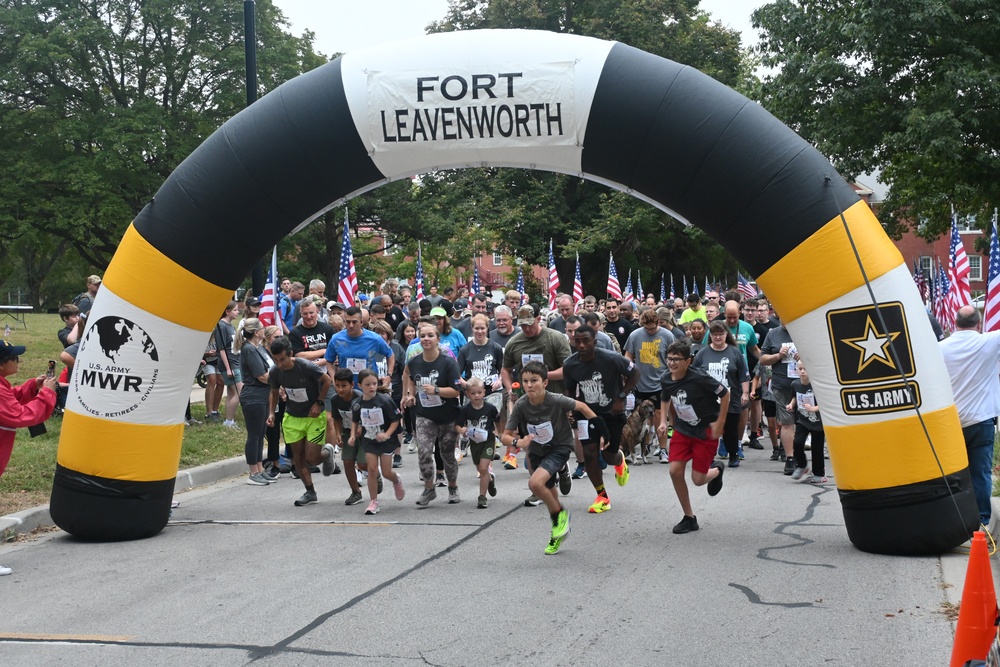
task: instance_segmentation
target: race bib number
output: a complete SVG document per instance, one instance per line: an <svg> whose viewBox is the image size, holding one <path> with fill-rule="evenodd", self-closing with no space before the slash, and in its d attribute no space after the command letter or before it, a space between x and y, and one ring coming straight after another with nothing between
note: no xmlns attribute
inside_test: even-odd
<svg viewBox="0 0 1000 667"><path fill-rule="evenodd" d="M625 409L630 412L635 410L636 403L636 399L635 395L630 393L625 400Z"/></svg>
<svg viewBox="0 0 1000 667"><path fill-rule="evenodd" d="M437 407L443 405L443 401L439 395L431 394L427 394L421 390L418 394L419 401L422 407Z"/></svg>
<svg viewBox="0 0 1000 667"><path fill-rule="evenodd" d="M528 363L532 361L536 361L540 363L544 363L544 354L522 354L522 367Z"/></svg>
<svg viewBox="0 0 1000 667"><path fill-rule="evenodd" d="M579 419L576 423L576 434L579 440L584 441L589 439L589 421L584 419Z"/></svg>
<svg viewBox="0 0 1000 667"><path fill-rule="evenodd" d="M547 421L536 425L528 424L527 427L528 434L534 436L533 440L541 444L547 444L552 440L554 433L553 427L551 421Z"/></svg>
<svg viewBox="0 0 1000 667"><path fill-rule="evenodd" d="M697 425L700 420L693 407L688 404L679 404L675 397L671 397L677 416L681 419L692 425Z"/></svg>
<svg viewBox="0 0 1000 667"><path fill-rule="evenodd" d="M286 387L285 389L288 400L297 403L308 403L308 393L306 388L290 388Z"/></svg>
<svg viewBox="0 0 1000 667"><path fill-rule="evenodd" d="M366 359L362 358L346 358L346 368L356 375L367 367Z"/></svg>
<svg viewBox="0 0 1000 667"><path fill-rule="evenodd" d="M487 441L490 432L485 429L473 427L468 429L468 436L473 442L480 443Z"/></svg>
<svg viewBox="0 0 1000 667"><path fill-rule="evenodd" d="M370 409L361 408L361 422L364 427L380 427L385 423L382 408L368 408Z"/></svg>
<svg viewBox="0 0 1000 667"><path fill-rule="evenodd" d="M339 414L340 414L342 423L346 424L350 424L353 420L352 413L350 410L338 410Z"/></svg>

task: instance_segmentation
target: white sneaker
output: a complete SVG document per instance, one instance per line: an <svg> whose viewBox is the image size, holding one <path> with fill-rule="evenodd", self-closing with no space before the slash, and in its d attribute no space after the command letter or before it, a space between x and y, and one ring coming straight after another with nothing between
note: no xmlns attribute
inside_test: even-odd
<svg viewBox="0 0 1000 667"><path fill-rule="evenodd" d="M802 477L810 472L810 467L801 467L803 468L796 467L792 473L791 476L792 479L797 481L802 479Z"/></svg>
<svg viewBox="0 0 1000 667"><path fill-rule="evenodd" d="M665 450L661 449L659 453L660 464L665 464L669 463L668 452Z"/></svg>
<svg viewBox="0 0 1000 667"><path fill-rule="evenodd" d="M418 450L418 446L414 443L412 443L408 445L407 450L409 453L416 453Z"/></svg>
<svg viewBox="0 0 1000 667"><path fill-rule="evenodd" d="M11 567L0 566L0 576L2 576L11 575L13 571Z"/></svg>

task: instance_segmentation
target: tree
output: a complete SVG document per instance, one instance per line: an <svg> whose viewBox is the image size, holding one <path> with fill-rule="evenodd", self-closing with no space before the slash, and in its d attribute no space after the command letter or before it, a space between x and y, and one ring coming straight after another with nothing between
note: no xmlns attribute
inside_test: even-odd
<svg viewBox="0 0 1000 667"><path fill-rule="evenodd" d="M950 203L965 214L978 214L981 226L986 224L1000 197L1000 31L1000 16L996 3L988 0L885 0L874 2L779 0L759 8L753 15L754 26L764 31L759 47L764 67L773 68L762 83L762 104L825 153L847 179L878 170L890 190L879 217L891 235L900 236L908 220L924 238L936 238L948 226Z"/></svg>
<svg viewBox="0 0 1000 667"><path fill-rule="evenodd" d="M219 0L0 0L0 171L0 223L5 229L36 230L63 241L97 270L106 267L127 225L170 173L209 133L245 106L242 3ZM313 50L310 32L297 39L281 29L288 24L270 0L258 0L258 80L265 91L323 61ZM222 252L226 239L192 239L196 243L218 243ZM28 278L38 284L43 274Z"/></svg>

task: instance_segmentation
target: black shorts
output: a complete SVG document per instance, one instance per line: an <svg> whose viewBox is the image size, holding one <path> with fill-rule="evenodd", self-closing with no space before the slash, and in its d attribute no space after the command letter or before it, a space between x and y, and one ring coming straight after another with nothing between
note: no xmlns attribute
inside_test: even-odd
<svg viewBox="0 0 1000 667"><path fill-rule="evenodd" d="M550 478L546 484L547 488L553 488L557 480L558 473L566 464L574 450L572 446L556 446L554 447L543 447L540 453L529 451L528 455L531 466L533 470L542 469L546 471L550 474Z"/></svg>
<svg viewBox="0 0 1000 667"><path fill-rule="evenodd" d="M777 410L775 401L772 400L762 399L762 404L764 416L770 418L775 418Z"/></svg>
<svg viewBox="0 0 1000 667"><path fill-rule="evenodd" d="M626 422L624 415L605 415L603 418L608 428L610 435L610 440L606 445L605 451L610 455L619 450L622 433ZM581 444L597 446L598 440L581 440Z"/></svg>
<svg viewBox="0 0 1000 667"><path fill-rule="evenodd" d="M392 455L399 444L396 438L391 437L384 442L380 442L373 440L363 439L363 451L367 454L374 454L378 456Z"/></svg>

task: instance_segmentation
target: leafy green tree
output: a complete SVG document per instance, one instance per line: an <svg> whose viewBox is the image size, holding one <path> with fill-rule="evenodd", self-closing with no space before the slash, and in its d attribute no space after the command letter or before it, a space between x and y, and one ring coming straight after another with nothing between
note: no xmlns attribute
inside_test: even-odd
<svg viewBox="0 0 1000 667"><path fill-rule="evenodd" d="M996 3L988 0L883 0L876 2L777 0L758 9L753 16L754 26L762 30L760 49L763 65L771 70L763 80L761 103L824 152L847 179L878 170L890 190L879 216L889 232L898 237L904 230L904 221L911 221L924 238L938 237L948 225L950 203L965 214L979 214L980 225L985 225L1000 197L1000 32L1000 14Z"/></svg>

